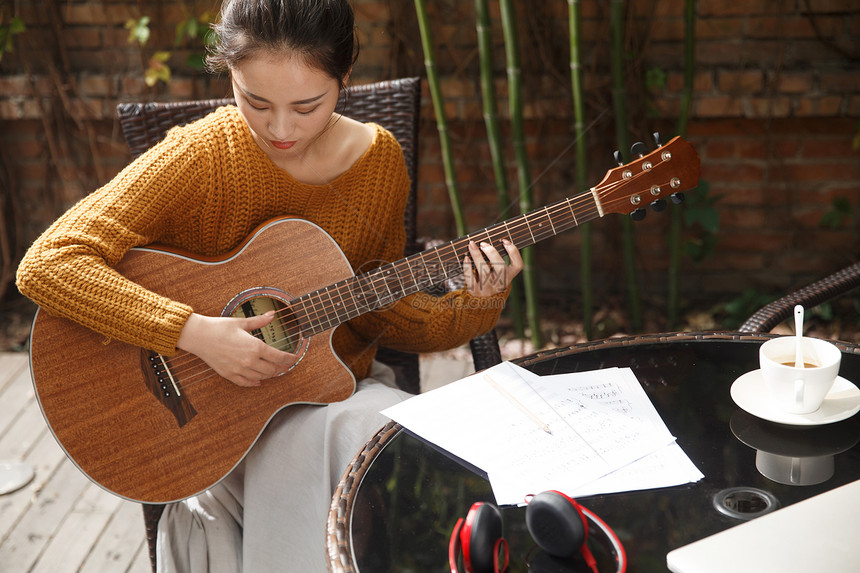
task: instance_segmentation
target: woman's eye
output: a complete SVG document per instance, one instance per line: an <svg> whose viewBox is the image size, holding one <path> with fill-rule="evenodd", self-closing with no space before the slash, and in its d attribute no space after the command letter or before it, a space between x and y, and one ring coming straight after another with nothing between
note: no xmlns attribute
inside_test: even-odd
<svg viewBox="0 0 860 573"><path fill-rule="evenodd" d="M318 106L316 106L312 108L307 110L296 110L298 114L305 115L309 115L318 109Z"/></svg>
<svg viewBox="0 0 860 573"><path fill-rule="evenodd" d="M246 103L253 109L259 111L264 111L268 109L267 107L263 106L264 107L259 107L255 105L251 102L251 100L246 99Z"/></svg>

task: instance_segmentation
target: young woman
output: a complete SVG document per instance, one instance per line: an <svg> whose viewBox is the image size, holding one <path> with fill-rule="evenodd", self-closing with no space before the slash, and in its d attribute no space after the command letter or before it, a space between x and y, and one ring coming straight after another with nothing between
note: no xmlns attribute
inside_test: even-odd
<svg viewBox="0 0 860 573"><path fill-rule="evenodd" d="M68 317L111 338L171 355L181 350L195 354L228 381L241 386L255 386L286 371L295 356L269 346L249 333L271 322L271 314L245 318L203 316L180 300L170 300L123 278L112 269L129 249L156 241L205 256L220 256L238 246L260 223L286 214L315 222L333 237L354 269L402 258L405 239L403 219L409 184L401 149L391 134L379 126L359 123L333 111L358 53L352 13L347 0L227 0L216 28L220 42L209 57L211 67L229 72L237 106L223 107L195 123L171 130L166 139L133 162L112 181L75 205L36 241L18 267L18 288L48 312ZM158 551L160 571L326 571L325 524L331 495L348 461L386 420L378 412L405 396L393 386L393 372L373 359L378 344L414 351L432 351L458 346L493 327L501 311L511 279L523 268L520 256L513 244L504 245L509 263L490 244L472 245L463 262L468 287L439 299L419 292L384 309L353 319L334 331L334 349L360 382L351 398L328 406L290 406L275 416L244 460L226 478L201 495L167 506L159 525Z"/></svg>

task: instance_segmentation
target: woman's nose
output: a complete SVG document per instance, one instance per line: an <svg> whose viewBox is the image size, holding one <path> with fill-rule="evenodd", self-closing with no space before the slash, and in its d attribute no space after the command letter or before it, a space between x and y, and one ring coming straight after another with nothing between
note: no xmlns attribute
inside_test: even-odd
<svg viewBox="0 0 860 573"><path fill-rule="evenodd" d="M275 139L282 140L286 139L291 132L291 123L284 115L276 115L271 118L268 124L268 128L271 134Z"/></svg>

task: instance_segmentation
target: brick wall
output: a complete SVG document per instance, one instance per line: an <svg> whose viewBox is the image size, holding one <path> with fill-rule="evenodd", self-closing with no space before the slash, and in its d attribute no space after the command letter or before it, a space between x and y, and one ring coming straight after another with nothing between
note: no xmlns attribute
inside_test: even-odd
<svg viewBox="0 0 860 573"><path fill-rule="evenodd" d="M860 199L860 152L854 146L860 129L860 8L854 0L751 0L737 3L699 0L696 9L697 61L693 107L687 135L702 157L702 177L719 198L720 238L713 256L698 264L685 258L682 287L686 298L696 304L733 298L746 288L781 292L857 260ZM10 225L18 253L66 206L116 173L129 159L112 114L117 101L220 97L228 92L227 83L181 65L194 46L173 47L174 24L191 14L201 14L211 3L164 1L145 5L129 0L71 0L49 4L26 0L17 4L28 30L16 38L16 52L5 54L0 66L0 146L10 201L5 205L18 225ZM567 2L518 2L527 138L536 207L575 193L574 150L568 57ZM482 118L472 2L441 0L430 3L437 58L452 137L458 182L472 230L495 222L498 210ZM632 1L626 24L626 82L630 140L647 139L653 130L670 136L676 128L683 83L683 0ZM413 3L396 0L354 0L363 50L352 80L359 82L425 73ZM615 129L609 70L609 2L582 1L588 125L589 180L596 183L613 164ZM419 232L448 239L454 235L432 106L425 86L421 143ZM578 294L579 233L573 230L538 247L542 288L548 298L568 303ZM668 215L652 213L636 226L637 262L646 296L661 302L666 286ZM620 216L611 216L593 224L596 279L601 294L623 291ZM156 46L172 49L173 80L149 89L142 80L144 64ZM500 111L507 127L504 48L497 7L493 5L494 64ZM144 14L152 16L152 38L143 50L127 42L126 21ZM850 209L840 226L826 229L818 224L837 198L845 198ZM516 172L509 143L509 181L515 186Z"/></svg>

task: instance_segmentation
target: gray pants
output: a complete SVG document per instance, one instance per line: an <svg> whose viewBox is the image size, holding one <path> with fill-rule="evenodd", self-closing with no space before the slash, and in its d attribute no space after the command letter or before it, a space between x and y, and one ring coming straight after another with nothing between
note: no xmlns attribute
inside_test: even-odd
<svg viewBox="0 0 860 573"><path fill-rule="evenodd" d="M346 467L368 439L389 420L378 412L410 396L395 388L393 374L388 367L375 362L370 377L360 382L354 395L344 401L324 406L291 406L276 414L246 457L225 479L202 494L166 507L158 526L158 572L163 573L219 573L292 571L309 573L326 571L326 523L332 495Z"/></svg>

